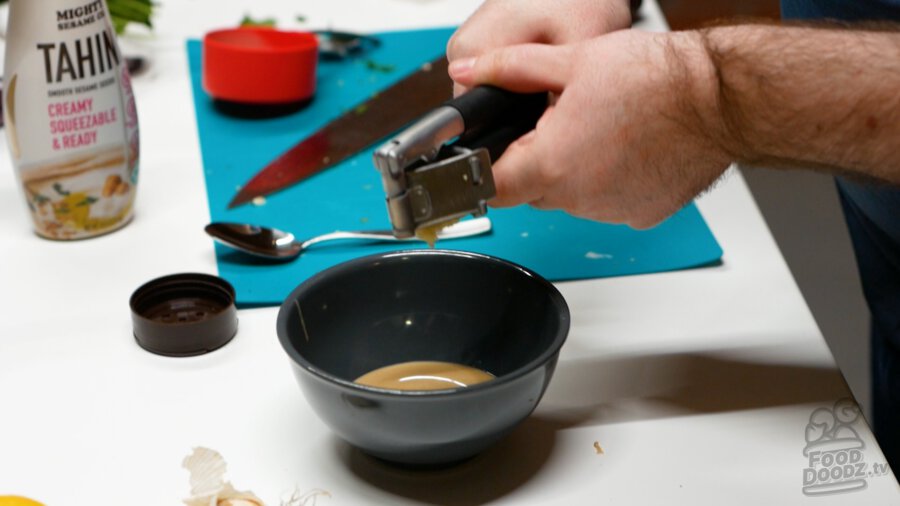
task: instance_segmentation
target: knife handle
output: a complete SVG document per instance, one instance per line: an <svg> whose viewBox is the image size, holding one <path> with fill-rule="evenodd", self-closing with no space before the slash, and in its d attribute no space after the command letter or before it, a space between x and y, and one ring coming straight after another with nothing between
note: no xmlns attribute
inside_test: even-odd
<svg viewBox="0 0 900 506"><path fill-rule="evenodd" d="M547 106L549 96L545 93L521 94L488 85L480 85L444 104L456 109L462 117L465 127L464 132L454 144L472 149L486 148L495 161L505 150L508 145L534 128Z"/></svg>

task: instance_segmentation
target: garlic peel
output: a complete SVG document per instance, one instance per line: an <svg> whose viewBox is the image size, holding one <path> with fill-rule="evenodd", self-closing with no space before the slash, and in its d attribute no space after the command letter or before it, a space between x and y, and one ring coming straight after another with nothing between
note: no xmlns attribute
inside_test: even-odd
<svg viewBox="0 0 900 506"><path fill-rule="evenodd" d="M249 491L239 491L234 488L231 483L224 480L224 476L227 466L222 456L214 450L202 447L196 447L192 453L183 460L182 466L190 472L191 496L183 501L186 506L264 506L263 501Z"/></svg>
<svg viewBox="0 0 900 506"><path fill-rule="evenodd" d="M326 497L331 498L331 494L327 491L322 489L313 489L301 494L296 488L289 498L282 499L281 506L316 506L319 497Z"/></svg>

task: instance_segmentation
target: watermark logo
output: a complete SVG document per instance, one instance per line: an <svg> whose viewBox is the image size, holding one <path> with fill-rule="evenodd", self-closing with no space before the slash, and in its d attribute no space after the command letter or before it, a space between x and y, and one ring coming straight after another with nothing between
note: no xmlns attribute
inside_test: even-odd
<svg viewBox="0 0 900 506"><path fill-rule="evenodd" d="M818 408L811 413L805 432L806 445L802 453L808 460L808 466L803 471L803 494L810 496L828 495L862 490L866 488L868 478L885 475L890 472L887 463L868 463L865 457L865 444L853 427L860 418L860 410L853 400L844 398L837 401L832 408Z"/></svg>

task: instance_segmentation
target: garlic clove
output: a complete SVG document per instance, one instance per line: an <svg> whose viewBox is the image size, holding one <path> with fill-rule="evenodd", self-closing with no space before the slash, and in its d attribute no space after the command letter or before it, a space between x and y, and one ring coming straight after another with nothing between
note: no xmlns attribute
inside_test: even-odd
<svg viewBox="0 0 900 506"><path fill-rule="evenodd" d="M253 499L233 498L218 500L217 506L265 506L260 502Z"/></svg>
<svg viewBox="0 0 900 506"><path fill-rule="evenodd" d="M193 453L184 459L182 465L191 473L191 497L183 501L186 506L265 506L262 500L249 491L238 491L228 482L224 481L224 476L227 466L222 456L214 450L202 447L198 447L193 449Z"/></svg>

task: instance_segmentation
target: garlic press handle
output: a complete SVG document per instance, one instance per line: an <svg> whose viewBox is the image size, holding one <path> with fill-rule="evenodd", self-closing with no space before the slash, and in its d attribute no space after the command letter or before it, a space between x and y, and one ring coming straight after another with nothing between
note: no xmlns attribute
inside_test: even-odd
<svg viewBox="0 0 900 506"><path fill-rule="evenodd" d="M511 143L534 128L547 106L548 98L546 93L523 94L513 92L489 85L480 85L444 104L457 110L463 120L464 130L454 145L471 149L484 148L488 150L492 160L497 160Z"/></svg>
<svg viewBox="0 0 900 506"><path fill-rule="evenodd" d="M487 212L487 201L495 195L491 163L502 155L508 145L535 127L547 104L547 94L519 94L491 86L479 86L466 93L446 102L400 133L375 151L374 162L381 175L393 230L395 237L410 237L420 227L434 225L470 214L481 216Z"/></svg>

